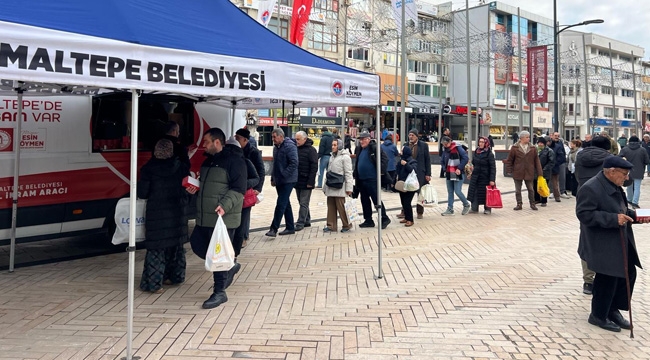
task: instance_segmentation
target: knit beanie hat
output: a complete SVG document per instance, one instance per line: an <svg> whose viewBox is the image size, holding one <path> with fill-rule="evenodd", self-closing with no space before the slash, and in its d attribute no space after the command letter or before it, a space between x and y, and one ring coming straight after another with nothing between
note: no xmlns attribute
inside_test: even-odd
<svg viewBox="0 0 650 360"><path fill-rule="evenodd" d="M168 159L172 157L174 153L173 150L173 144L170 140L166 139L160 139L156 144L154 150L154 157L158 159Z"/></svg>

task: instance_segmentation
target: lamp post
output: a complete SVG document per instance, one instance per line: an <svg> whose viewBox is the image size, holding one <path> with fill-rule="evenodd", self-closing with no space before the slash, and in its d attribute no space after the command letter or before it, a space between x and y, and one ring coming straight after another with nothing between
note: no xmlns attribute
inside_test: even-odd
<svg viewBox="0 0 650 360"><path fill-rule="evenodd" d="M559 61L558 44L559 46L559 34L568 29L573 27L594 24L599 24L605 22L601 19L597 19L589 20L574 24L565 26L561 29L559 29L560 25L557 21L557 0L554 0L553 4L554 6L554 81L554 103L553 126L554 132L557 132L559 128L559 93L562 89L558 89L559 85L558 65Z"/></svg>

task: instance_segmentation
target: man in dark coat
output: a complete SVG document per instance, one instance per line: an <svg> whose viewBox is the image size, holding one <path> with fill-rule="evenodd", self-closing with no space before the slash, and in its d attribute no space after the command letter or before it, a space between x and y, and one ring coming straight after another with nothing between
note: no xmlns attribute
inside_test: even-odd
<svg viewBox="0 0 650 360"><path fill-rule="evenodd" d="M295 227L291 204L290 203L290 195L298 179L298 157L297 148L293 140L285 137L284 132L281 128L277 128L272 131L272 140L274 144L273 153L273 168L271 178L271 185L275 187L278 195L274 215L270 229L265 235L269 237L274 237L278 235L278 230L283 216L284 216L286 229L280 232L279 235L290 235L295 233Z"/></svg>
<svg viewBox="0 0 650 360"><path fill-rule="evenodd" d="M576 154L575 175L578 181L578 191L589 180L601 172L604 160L611 155L609 151L611 144L608 138L601 136L596 136L591 140L592 146L584 149ZM581 263L583 274L583 294L592 295L595 272L588 268L587 263L581 259Z"/></svg>
<svg viewBox="0 0 650 360"><path fill-rule="evenodd" d="M624 158L628 161L633 164L634 167L630 174L631 185L630 183L626 189L628 203L635 208L640 208L639 204L641 184L644 177L646 166L650 163L650 159L646 150L642 148L638 137L634 135L629 138L629 141L624 148L622 146L619 156Z"/></svg>
<svg viewBox="0 0 650 360"><path fill-rule="evenodd" d="M552 170L554 167L556 159L554 151L550 147L546 146L548 142L545 137L538 137L537 142L538 156L540 160L540 164L542 168L542 174L536 174L539 176L543 176L545 180L549 183L552 175ZM548 197L542 197L535 191L535 200L540 202L542 207L547 206ZM533 188L537 190L537 177L534 178L533 184Z"/></svg>
<svg viewBox="0 0 650 360"><path fill-rule="evenodd" d="M618 310L629 310L628 296L626 286L626 275L629 279L631 297L636 277L636 268L641 266L636 248L632 225L637 222L635 211L628 208L625 194L621 186L628 177L632 164L619 157L611 156L603 162L603 170L583 185L577 194L576 215L580 222L580 240L578 250L580 256L596 274L594 282L591 312L587 322L607 330L619 332L621 328L630 329L630 322L623 317ZM628 274L625 273L625 259L628 265Z"/></svg>
<svg viewBox="0 0 650 360"><path fill-rule="evenodd" d="M322 185L325 172L328 166L331 155L332 143L334 139L333 133L328 131L327 127L323 127L319 145L318 156L320 160L319 174L318 179L318 183L317 187L322 189Z"/></svg>
<svg viewBox="0 0 650 360"><path fill-rule="evenodd" d="M563 140L559 137L559 133L555 132L552 136L551 149L555 154L555 163L552 170L552 187L552 192L556 202L560 202L561 201L560 197L568 197L564 194L566 191L565 187L566 179L566 152L564 148Z"/></svg>
<svg viewBox="0 0 650 360"><path fill-rule="evenodd" d="M355 181L355 185L359 190L359 195L363 210L364 222L359 225L359 227L374 227L373 213L371 205L371 200L376 207L378 200L377 193L378 189L377 184L377 179L376 156L377 146L376 142L372 141L369 133L365 131L358 135L359 145L355 150L354 168L353 175ZM381 150L380 160L381 166L380 172L381 176L386 176L388 159L387 155ZM391 221L386 214L385 207L382 201L381 206L382 229L385 229Z"/></svg>
<svg viewBox="0 0 650 360"><path fill-rule="evenodd" d="M188 154L188 150L185 146L181 144L179 139L180 133L180 126L174 121L169 121L166 125L166 132L163 138L170 140L173 144L173 152L174 156L178 158L182 162L190 166L190 160Z"/></svg>
<svg viewBox="0 0 650 360"><path fill-rule="evenodd" d="M185 209L189 196L181 185L183 178L189 174L189 167L173 155L173 143L167 139L162 139L157 142L154 151L154 155L142 168L140 172L140 179L137 184L138 198L147 199L145 240L143 246L147 251L140 286L140 290L158 293L163 292L162 284L179 284L184 282L186 262L183 243L187 242L188 232L188 220Z"/></svg>
<svg viewBox="0 0 650 360"><path fill-rule="evenodd" d="M417 167L416 171L420 188L431 181L431 163L428 144L423 141L418 139L418 133L416 129L413 129L409 131L408 137L409 141L408 145L411 149L413 158L417 163ZM418 219L423 219L424 207L418 204L416 207Z"/></svg>
<svg viewBox="0 0 650 360"><path fill-rule="evenodd" d="M251 162L255 168L259 181L253 188L256 195L260 194L262 192L265 178L265 169L262 157L261 151L259 151L257 147L250 139L255 139L250 135L250 131L246 128L237 130L235 138L240 145L245 158ZM246 223L243 234L244 238L243 242L241 246L242 248L246 247L249 238L250 222L250 211L247 213L242 211L242 222Z"/></svg>
<svg viewBox="0 0 650 360"><path fill-rule="evenodd" d="M247 167L243 154L232 152L231 148L226 146L226 138L222 130L218 128L211 128L203 135L203 145L207 159L201 164L200 189L187 189L188 193L195 194L198 190L196 224L190 239L193 252L198 256L205 259L211 238L219 216L221 216L232 242L234 235L241 222L241 216L244 195L247 187ZM213 272L214 285L212 296L201 305L205 309L215 308L228 300L225 290L232 282L235 274L242 268L240 264L236 263L229 271L221 271Z"/></svg>
<svg viewBox="0 0 650 360"><path fill-rule="evenodd" d="M450 128L444 128L442 135L439 135L438 139L438 143L439 147L438 152L439 157L441 157L443 153L443 146L441 141L442 137L446 136L453 140L453 138L449 129ZM445 172L444 166L442 166L440 172L440 178L444 178L446 177Z"/></svg>
<svg viewBox="0 0 650 360"><path fill-rule="evenodd" d="M301 231L305 227L311 227L311 218L309 206L311 195L315 185L315 180L318 169L318 155L316 150L313 146L313 140L307 137L307 134L303 131L298 131L295 136L298 152L298 178L295 187L297 198L299 202L299 215L295 225L295 231Z"/></svg>

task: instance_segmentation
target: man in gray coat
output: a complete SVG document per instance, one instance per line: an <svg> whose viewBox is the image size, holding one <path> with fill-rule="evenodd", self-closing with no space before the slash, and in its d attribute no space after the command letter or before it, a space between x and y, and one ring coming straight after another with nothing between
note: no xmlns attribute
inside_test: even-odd
<svg viewBox="0 0 650 360"><path fill-rule="evenodd" d="M636 266L641 267L635 243L632 224L637 223L636 212L629 208L622 185L629 175L632 164L620 157L610 156L603 162L603 170L583 185L577 194L576 215L580 222L580 240L578 250L580 256L596 274L594 282L589 323L610 331L620 332L621 328L630 329L630 322L623 317L618 310L629 310L628 294L626 287L626 277L630 278L630 297L636 277ZM625 271L625 260L629 264L627 275Z"/></svg>
<svg viewBox="0 0 650 360"><path fill-rule="evenodd" d="M627 201L635 208L639 208L640 190L642 181L644 177L646 167L650 162L650 158L646 150L642 148L639 138L634 135L629 138L629 141L626 146L621 149L619 156L624 158L628 161L633 164L633 168L630 173L630 179L631 183L626 187Z"/></svg>

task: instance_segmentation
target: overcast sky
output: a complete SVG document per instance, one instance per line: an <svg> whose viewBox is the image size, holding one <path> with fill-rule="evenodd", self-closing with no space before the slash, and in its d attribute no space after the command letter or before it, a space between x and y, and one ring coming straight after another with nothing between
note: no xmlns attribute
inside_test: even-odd
<svg viewBox="0 0 650 360"><path fill-rule="evenodd" d="M645 51L645 59L650 58L650 0L625 0L621 1L605 0L557 0L558 12L558 20L561 25L572 24L591 19L604 19L605 23L585 26L576 28L577 31L592 32L618 40L643 47ZM501 2L514 6L518 6L528 11L553 19L553 0L505 0ZM454 8L460 7L464 8L465 1L453 0ZM476 0L470 0L470 7L476 6L479 2Z"/></svg>

